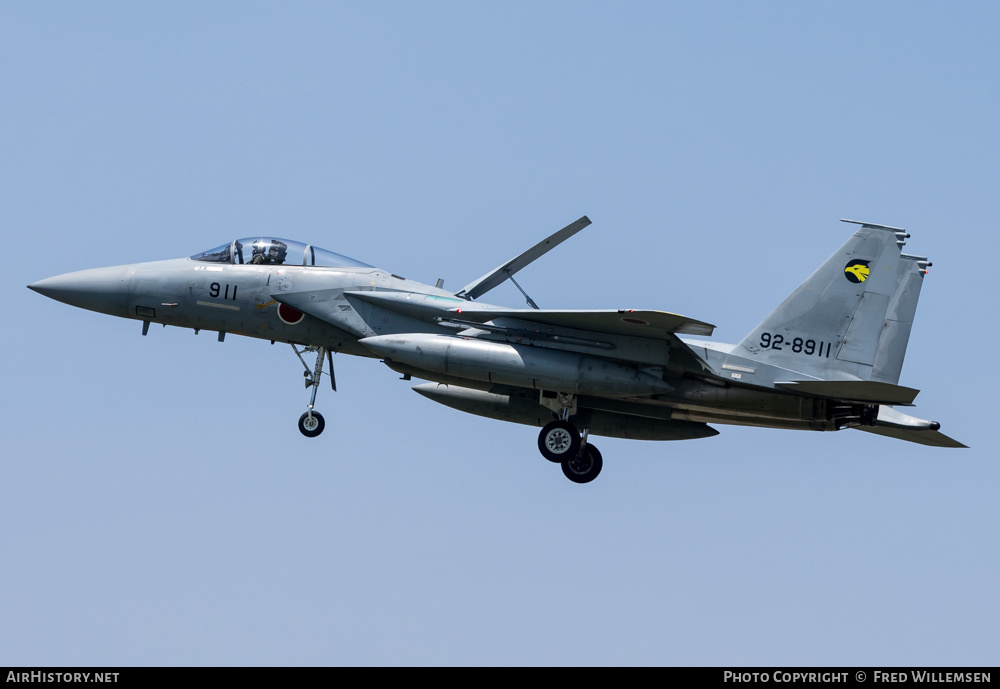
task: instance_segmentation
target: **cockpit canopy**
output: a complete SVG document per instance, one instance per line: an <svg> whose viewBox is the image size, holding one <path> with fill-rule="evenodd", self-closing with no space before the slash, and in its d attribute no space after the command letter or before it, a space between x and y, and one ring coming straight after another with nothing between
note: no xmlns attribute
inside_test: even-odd
<svg viewBox="0 0 1000 689"><path fill-rule="evenodd" d="M190 256L192 260L226 264L289 265L340 267L359 267L368 268L372 266L334 252L290 240L264 237L250 237L236 240L218 247Z"/></svg>

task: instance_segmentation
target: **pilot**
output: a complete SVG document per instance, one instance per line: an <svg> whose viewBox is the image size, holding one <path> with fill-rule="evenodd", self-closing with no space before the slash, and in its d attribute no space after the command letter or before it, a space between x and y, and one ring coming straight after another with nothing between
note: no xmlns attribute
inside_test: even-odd
<svg viewBox="0 0 1000 689"><path fill-rule="evenodd" d="M254 265L258 265L266 263L266 255L269 244L263 240L252 243L252 255L249 264Z"/></svg>
<svg viewBox="0 0 1000 689"><path fill-rule="evenodd" d="M284 263L287 253L287 244L278 240L272 240L267 253L267 263L273 265L280 265Z"/></svg>
<svg viewBox="0 0 1000 689"><path fill-rule="evenodd" d="M252 248L252 256L249 263L256 265L262 264L273 265L282 265L287 255L287 245L283 242L276 240L269 242L261 240L253 243Z"/></svg>

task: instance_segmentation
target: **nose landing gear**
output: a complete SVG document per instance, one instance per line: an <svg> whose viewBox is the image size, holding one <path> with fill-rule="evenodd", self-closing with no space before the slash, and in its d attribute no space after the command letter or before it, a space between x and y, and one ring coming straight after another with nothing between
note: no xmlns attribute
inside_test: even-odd
<svg viewBox="0 0 1000 689"><path fill-rule="evenodd" d="M309 345L300 350L292 343L293 350L304 366L304 382L307 389L312 388L308 409L299 419L298 426L301 433L307 437L315 437L321 434L325 427L325 420L319 412L314 411L314 407L319 384L323 373L324 360L329 361L329 373L332 390L337 391L332 359L332 352L323 347ZM316 363L311 371L301 354L309 352L316 352Z"/></svg>
<svg viewBox="0 0 1000 689"><path fill-rule="evenodd" d="M298 424L299 429L302 434L307 437L316 437L325 429L325 421L323 417L319 412L311 411L307 411L301 415Z"/></svg>

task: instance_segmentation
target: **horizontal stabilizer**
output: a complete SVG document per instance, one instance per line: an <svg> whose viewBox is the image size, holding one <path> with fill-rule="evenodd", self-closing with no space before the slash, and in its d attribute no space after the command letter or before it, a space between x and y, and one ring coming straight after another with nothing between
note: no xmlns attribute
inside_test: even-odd
<svg viewBox="0 0 1000 689"><path fill-rule="evenodd" d="M509 279L515 274L581 230L591 224L589 217L584 216L555 233L526 251L465 286L457 295L469 299L476 299Z"/></svg>
<svg viewBox="0 0 1000 689"><path fill-rule="evenodd" d="M919 390L887 383L872 381L827 381L811 380L807 381L779 382L775 386L794 392L845 401L872 404L894 404L911 405Z"/></svg>
<svg viewBox="0 0 1000 689"><path fill-rule="evenodd" d="M933 447L967 448L967 446L936 430L921 430L875 425L877 426L860 426L856 429L871 433Z"/></svg>
<svg viewBox="0 0 1000 689"><path fill-rule="evenodd" d="M686 334L711 337L715 326L707 323L676 314L660 311L614 310L564 310L508 309L464 307L450 312L462 320L484 323L499 318L513 318L548 325L602 333L662 339L674 334Z"/></svg>

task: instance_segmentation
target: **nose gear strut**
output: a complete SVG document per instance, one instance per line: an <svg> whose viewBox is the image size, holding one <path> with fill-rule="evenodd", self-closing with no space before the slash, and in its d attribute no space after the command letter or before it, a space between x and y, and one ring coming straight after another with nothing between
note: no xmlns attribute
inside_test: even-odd
<svg viewBox="0 0 1000 689"><path fill-rule="evenodd" d="M300 432L307 437L315 437L321 434L325 427L325 421L322 415L314 410L315 401L323 372L324 360L329 361L329 373L332 389L336 392L336 384L332 359L332 352L323 347L310 345L299 350L294 343L290 345L304 367L304 382L307 389L312 388L308 409L299 419L298 424ZM316 361L311 371L302 355L309 352L316 352Z"/></svg>

